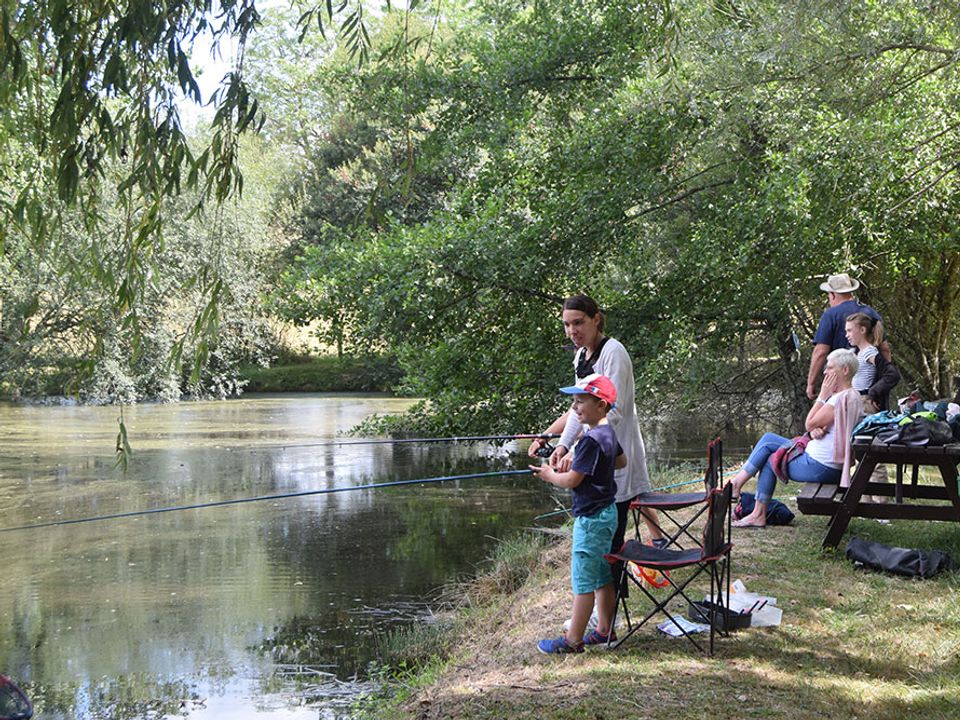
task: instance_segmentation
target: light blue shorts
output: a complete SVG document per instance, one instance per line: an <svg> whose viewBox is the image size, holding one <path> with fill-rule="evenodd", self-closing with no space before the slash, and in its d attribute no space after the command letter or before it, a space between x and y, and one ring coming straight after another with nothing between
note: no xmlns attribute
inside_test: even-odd
<svg viewBox="0 0 960 720"><path fill-rule="evenodd" d="M617 506L612 504L591 516L582 516L574 518L573 547L571 559L571 581L573 594L584 594L592 592L612 582L610 565L604 557L605 553L611 552L611 545L618 521Z"/></svg>

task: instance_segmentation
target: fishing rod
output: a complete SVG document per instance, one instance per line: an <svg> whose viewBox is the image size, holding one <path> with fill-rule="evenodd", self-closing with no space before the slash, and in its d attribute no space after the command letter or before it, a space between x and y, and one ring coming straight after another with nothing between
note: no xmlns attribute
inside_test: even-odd
<svg viewBox="0 0 960 720"><path fill-rule="evenodd" d="M51 521L20 526L0 528L0 533L85 523L194 509L216 507L263 501L364 490L477 478L530 474L530 469L498 471L385 482L333 488L266 495L178 506L174 506L116 513L90 517Z"/></svg>
<svg viewBox="0 0 960 720"><path fill-rule="evenodd" d="M297 447L307 447L394 444L423 444L447 442L470 442L524 440L548 440L560 438L560 434L543 433L539 434L487 435L404 438L391 438L347 440L327 440L303 443L281 443L282 448ZM693 457L698 457L703 453L699 450L679 451L675 449L661 453L651 453L658 456L676 457L688 452Z"/></svg>
<svg viewBox="0 0 960 720"><path fill-rule="evenodd" d="M656 492L674 488L703 482L703 477L698 477L691 480L670 484L663 486L652 488L652 492ZM562 514L570 514L573 508L564 508L557 510L542 514L535 517L534 520L538 520ZM720 475L724 478L734 475L736 471L731 471Z"/></svg>
<svg viewBox="0 0 960 720"><path fill-rule="evenodd" d="M312 447L390 444L424 444L446 442L473 442L490 441L533 440L537 439L546 440L560 438L560 434L516 434L512 435L488 435L466 436L431 437L384 439L354 440L334 440L304 443L282 444L282 448L299 447Z"/></svg>

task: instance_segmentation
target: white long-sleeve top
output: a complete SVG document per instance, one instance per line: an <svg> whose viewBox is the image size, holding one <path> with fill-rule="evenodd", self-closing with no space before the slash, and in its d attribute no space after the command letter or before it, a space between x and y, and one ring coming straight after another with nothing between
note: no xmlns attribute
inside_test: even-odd
<svg viewBox="0 0 960 720"><path fill-rule="evenodd" d="M644 444L638 421L635 398L635 385L632 363L625 347L619 341L608 337L594 363L594 372L609 377L617 391L617 401L614 409L608 413L607 418L614 431L627 459L627 466L615 472L617 487L616 503L628 500L643 492L650 492L650 483L647 469ZM569 449L581 434L583 427L572 410L568 415L559 443ZM582 347L575 354L573 361L575 370L582 353L587 351Z"/></svg>

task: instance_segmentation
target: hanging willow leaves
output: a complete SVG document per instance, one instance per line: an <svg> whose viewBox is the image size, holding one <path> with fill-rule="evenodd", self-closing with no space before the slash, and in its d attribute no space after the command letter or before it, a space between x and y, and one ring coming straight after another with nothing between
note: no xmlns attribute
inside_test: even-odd
<svg viewBox="0 0 960 720"><path fill-rule="evenodd" d="M121 278L102 275L98 254L72 256L59 274L85 282L115 282L111 312L135 335L140 331L136 315L129 314L148 279L154 247L160 238L163 200L187 190L200 190L199 202L222 202L242 188L237 151L239 134L260 128L263 118L246 87L240 60L211 98L202 98L190 55L201 41L217 49L226 38L236 43L238 59L248 38L261 21L254 0L173 0L163 3L135 0L106 3L80 3L69 0L4 2L0 8L0 133L7 140L0 154L0 177L4 177L4 192L0 206L0 249L17 237L41 253L62 234L62 227L50 219L65 211L81 215L84 226L92 232L101 226L100 198L116 195L130 220L120 235L102 226L98 232L125 256ZM215 120L205 145L193 152L181 122L179 106L183 101L210 102L215 108Z"/></svg>

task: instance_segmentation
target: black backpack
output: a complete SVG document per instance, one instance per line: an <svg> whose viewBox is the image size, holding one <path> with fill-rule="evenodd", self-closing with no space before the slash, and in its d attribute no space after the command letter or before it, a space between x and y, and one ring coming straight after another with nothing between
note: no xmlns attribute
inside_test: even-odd
<svg viewBox="0 0 960 720"><path fill-rule="evenodd" d="M769 525L789 525L793 520L795 516L793 512L785 505L781 502L775 499L771 499L768 504L766 514L766 523ZM755 506L755 494L748 492L741 492L739 501L734 510L734 515L735 519L740 519L752 513Z"/></svg>
<svg viewBox="0 0 960 720"><path fill-rule="evenodd" d="M884 443L923 446L938 446L948 444L954 441L952 428L944 421L930 419L918 416L912 416L910 422L888 428L877 433L876 438Z"/></svg>

